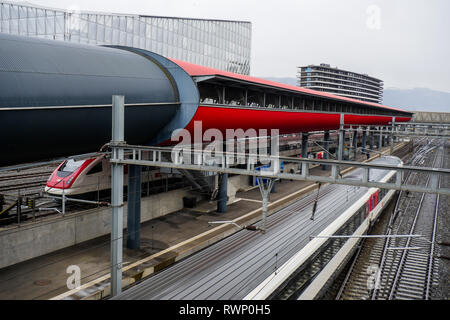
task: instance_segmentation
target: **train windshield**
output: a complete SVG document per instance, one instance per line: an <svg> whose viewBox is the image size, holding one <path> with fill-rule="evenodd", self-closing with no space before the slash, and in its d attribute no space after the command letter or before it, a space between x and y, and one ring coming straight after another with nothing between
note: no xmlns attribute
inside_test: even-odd
<svg viewBox="0 0 450 320"><path fill-rule="evenodd" d="M86 160L82 160L76 161L72 159L68 159L59 169L58 172L58 176L61 177L65 177L71 174L77 170L84 162Z"/></svg>

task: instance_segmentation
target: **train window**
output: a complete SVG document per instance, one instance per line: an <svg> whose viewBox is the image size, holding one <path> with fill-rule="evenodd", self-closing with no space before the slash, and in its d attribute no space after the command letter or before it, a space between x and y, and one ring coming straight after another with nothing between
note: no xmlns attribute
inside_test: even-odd
<svg viewBox="0 0 450 320"><path fill-rule="evenodd" d="M64 177L68 176L74 172L83 164L85 160L82 160L76 161L72 159L70 159L66 161L65 162L58 170L58 171L57 175L60 177Z"/></svg>
<svg viewBox="0 0 450 320"><path fill-rule="evenodd" d="M95 165L95 166L91 168L87 174L88 175L94 174L97 173L102 172L103 168L102 170L102 162L100 162Z"/></svg>

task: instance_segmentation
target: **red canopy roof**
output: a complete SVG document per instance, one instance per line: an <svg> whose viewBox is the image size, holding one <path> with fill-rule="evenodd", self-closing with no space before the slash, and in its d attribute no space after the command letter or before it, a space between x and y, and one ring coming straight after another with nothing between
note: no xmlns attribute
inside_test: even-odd
<svg viewBox="0 0 450 320"><path fill-rule="evenodd" d="M177 64L187 72L191 76L221 76L262 85L285 89L318 96L340 100L382 108L405 112L409 112L404 110L383 105L359 100L336 95L324 92L309 89L276 82L250 76L234 73L212 68L194 64L176 59L169 59Z"/></svg>

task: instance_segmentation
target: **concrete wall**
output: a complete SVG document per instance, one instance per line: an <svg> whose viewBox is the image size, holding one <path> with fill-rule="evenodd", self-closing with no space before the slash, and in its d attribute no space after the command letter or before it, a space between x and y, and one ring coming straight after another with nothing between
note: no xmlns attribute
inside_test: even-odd
<svg viewBox="0 0 450 320"><path fill-rule="evenodd" d="M111 233L111 208L103 207L105 208L97 208L63 216L53 217L43 221L25 223L20 226L0 231L0 268L8 266L58 250L89 240ZM141 208L141 222L147 221L183 209L183 197L188 195L192 196L188 190L174 190L169 192L150 196L142 199ZM124 226L127 226L127 206L125 202L124 209Z"/></svg>
<svg viewBox="0 0 450 320"><path fill-rule="evenodd" d="M233 203L235 199L236 194L238 191L242 191L246 189L250 186L249 181L249 176L240 175L236 175L236 176L229 177L227 189L228 203Z"/></svg>

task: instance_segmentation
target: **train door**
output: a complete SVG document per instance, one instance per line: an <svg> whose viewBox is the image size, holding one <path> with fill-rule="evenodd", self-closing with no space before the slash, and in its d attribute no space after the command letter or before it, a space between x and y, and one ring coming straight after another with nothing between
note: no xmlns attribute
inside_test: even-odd
<svg viewBox="0 0 450 320"><path fill-rule="evenodd" d="M369 199L366 203L365 208L365 218L367 218L370 212L370 204L371 202L370 197Z"/></svg>
<svg viewBox="0 0 450 320"><path fill-rule="evenodd" d="M379 190L378 190L371 195L366 203L366 217L377 205L378 204Z"/></svg>

